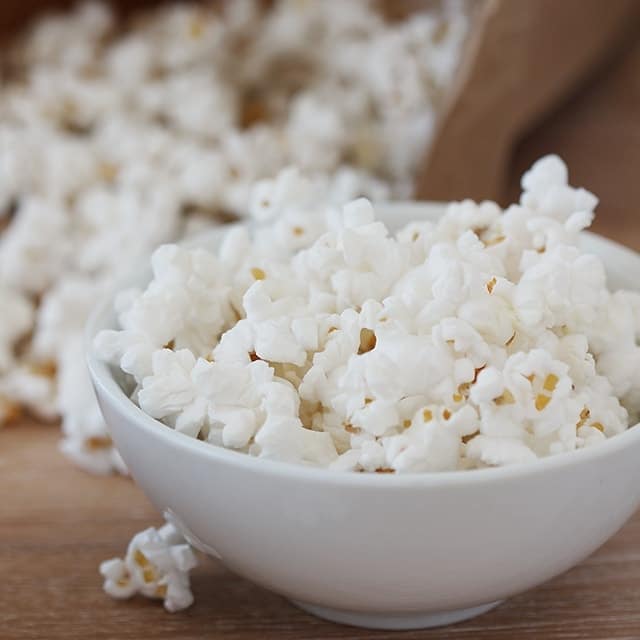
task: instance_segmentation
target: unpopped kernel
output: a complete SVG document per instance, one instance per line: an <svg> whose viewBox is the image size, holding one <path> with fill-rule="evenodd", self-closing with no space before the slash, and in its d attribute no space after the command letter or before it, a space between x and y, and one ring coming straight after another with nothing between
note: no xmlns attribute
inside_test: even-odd
<svg viewBox="0 0 640 640"><path fill-rule="evenodd" d="M173 241L196 228L247 215L252 184L293 163L316 176L317 189L338 204L363 194L375 200L410 197L415 171L429 144L436 112L457 65L469 22L466 1L449 0L400 20L386 21L372 2L231 0L223 3L166 4L146 10L129 24L119 25L107 3L82 3L69 13L45 17L33 26L21 43L3 56L9 73L0 96L0 325L0 424L14 418L23 406L43 417L62 416L64 437L61 450L86 469L101 473L124 468L99 415L80 352L81 330L92 303L161 243ZM315 197L279 217L278 244L301 248L316 234ZM218 332L217 323L230 320L215 306L204 330L185 327L175 343L197 351ZM159 334L152 335L148 344L130 344L128 366L137 372L148 371ZM268 203L260 195L250 208L264 208L266 218L279 212L278 194Z"/></svg>
<svg viewBox="0 0 640 640"><path fill-rule="evenodd" d="M602 261L578 248L581 231L591 223L596 197L567 183L567 168L557 156L547 156L523 176L521 201L503 211L494 203L453 202L438 222L414 222L394 235L376 218L373 204L362 198L341 207L321 201L315 185L291 170L258 185L252 209L256 229L240 226L229 231L217 253L171 245L159 248L152 259L153 279L145 289L122 292L117 302L119 328L101 332L94 343L101 356L131 376L134 401L151 416L189 436L254 456L342 470L373 472L443 471L520 463L596 444L625 430L640 410L640 293L608 291Z"/></svg>

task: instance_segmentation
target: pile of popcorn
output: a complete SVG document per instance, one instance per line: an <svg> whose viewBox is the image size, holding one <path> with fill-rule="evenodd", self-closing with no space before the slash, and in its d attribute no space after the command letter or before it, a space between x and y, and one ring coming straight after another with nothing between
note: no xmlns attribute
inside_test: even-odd
<svg viewBox="0 0 640 640"><path fill-rule="evenodd" d="M153 279L144 290L125 290L116 299L119 329L100 332L94 344L100 356L129 375L132 399L148 414L190 437L255 456L340 470L372 472L429 472L509 465L594 445L626 429L640 410L640 293L608 291L602 260L579 249L580 232L591 224L598 199L588 191L569 187L566 167L556 155L541 159L523 176L521 201L502 211L495 203L452 202L439 222L415 221L393 235L376 217L373 205L362 197L342 207L327 203L319 186L290 169L257 185L250 206L255 228L240 224L228 230L217 252L165 244L152 254Z"/></svg>
<svg viewBox="0 0 640 640"><path fill-rule="evenodd" d="M62 415L65 453L90 471L102 473L125 469L109 438L91 390L82 355L82 327L95 300L157 246L206 225L247 214L251 186L256 180L274 177L280 169L293 163L314 177L331 203L366 195L374 200L409 197L415 171L430 139L435 115L457 63L469 21L464 0L448 0L395 22L386 21L372 2L327 0L321 2L234 0L209 4L164 4L120 25L107 5L90 1L69 13L42 18L18 45L3 55L0 103L0 425L15 418L23 408L47 420ZM204 348L208 334L192 347Z"/></svg>

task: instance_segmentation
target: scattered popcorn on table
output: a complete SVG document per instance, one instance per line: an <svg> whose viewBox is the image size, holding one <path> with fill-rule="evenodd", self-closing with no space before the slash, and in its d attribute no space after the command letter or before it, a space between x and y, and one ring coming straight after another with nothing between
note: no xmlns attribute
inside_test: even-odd
<svg viewBox="0 0 640 640"><path fill-rule="evenodd" d="M138 593L149 598L162 599L165 609L170 612L175 612L189 607L194 602L190 587L189 573L197 564L197 560L191 548L173 524L167 523L158 529L151 527L135 535L130 542L124 559L115 558L102 562L99 571L105 579L103 587L106 593L116 599L127 599Z"/></svg>
<svg viewBox="0 0 640 640"><path fill-rule="evenodd" d="M101 474L125 468L106 435L78 348L83 324L94 301L162 243L177 240L192 229L247 215L252 184L275 176L284 166L298 165L311 174L330 202L340 204L364 194L374 200L409 197L415 172L431 138L435 114L456 67L469 22L469 0L447 0L401 19L386 21L374 2L318 2L231 0L225 2L162 4L121 25L107 4L90 1L67 13L45 16L5 55L8 72L0 98L0 309L0 425L16 417L23 408L45 417L62 416L64 435L62 450L84 468ZM308 245L322 216L298 207L280 219L278 243L293 249ZM230 319L233 307L221 300L205 330L185 328L176 345L199 349ZM166 328L160 327L149 344L129 344L130 367L151 367L151 355ZM269 217L278 206L277 194L273 203L259 203ZM58 376L32 373L49 368Z"/></svg>
<svg viewBox="0 0 640 640"><path fill-rule="evenodd" d="M537 162L523 178L522 200L503 211L493 203L452 202L438 222L414 222L393 236L375 217L375 206L361 198L341 207L323 200L316 185L291 169L257 185L252 202L255 227L232 227L217 252L168 245L158 248L152 258L153 278L145 290L124 291L117 299L119 329L100 332L94 344L100 355L132 377L133 398L145 412L186 435L255 456L343 470L371 472L441 471L513 464L590 446L625 430L640 411L640 293L608 291L601 259L578 250L579 232L590 224L597 201L591 193L568 186L566 167L558 157L548 156Z"/></svg>

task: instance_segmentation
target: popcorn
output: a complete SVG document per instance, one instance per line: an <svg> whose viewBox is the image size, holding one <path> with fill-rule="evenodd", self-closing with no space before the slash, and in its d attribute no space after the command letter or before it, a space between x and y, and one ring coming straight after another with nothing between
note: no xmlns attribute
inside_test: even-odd
<svg viewBox="0 0 640 640"><path fill-rule="evenodd" d="M67 342L76 338L80 335L91 310L96 296L101 292L102 287L91 278L74 276L69 276L47 292L42 298L38 312L37 321L32 342L33 353L40 359L56 360L62 356Z"/></svg>
<svg viewBox="0 0 640 640"><path fill-rule="evenodd" d="M581 255L576 247L559 246L552 250L545 252L545 256L528 267L514 290L514 306L519 319L525 326L537 323L548 328L555 326L565 326L571 330L583 330L595 320L593 313L598 307L597 297L602 295L605 281L604 269L601 263L595 256Z"/></svg>
<svg viewBox="0 0 640 640"><path fill-rule="evenodd" d="M2 323L0 323L0 424L7 422L19 416L21 407L26 408L43 419L49 419L55 416L55 408L52 376L55 372L49 361L34 362L22 362L19 356L19 344L33 328L35 312L32 302L25 296L9 287L0 284L0 309L2 309Z"/></svg>
<svg viewBox="0 0 640 640"><path fill-rule="evenodd" d="M59 356L60 368L57 380L56 408L59 414L63 415L62 426L63 439L60 444L60 450L76 464L80 467L96 474L108 474L114 471L127 473L124 462L114 447L94 397L93 392L83 356L85 351L83 340L75 336L66 341L63 353Z"/></svg>
<svg viewBox="0 0 640 640"><path fill-rule="evenodd" d="M36 197L31 197L23 200L18 206L13 220L0 237L0 271L3 283L27 294L39 294L52 285L65 270L69 250L67 222L65 213L61 208Z"/></svg>
<svg viewBox="0 0 640 640"><path fill-rule="evenodd" d="M561 159L556 156L550 155L539 160L524 174L521 182L523 190L521 204L526 207L535 210L542 216L567 221L570 216L586 212L590 214L598 203L598 198L583 188L573 189L568 184L568 171Z"/></svg>
<svg viewBox="0 0 640 640"><path fill-rule="evenodd" d="M41 366L35 363L17 365L0 378L0 405L2 398L10 399L8 409L9 417L16 416L18 407L23 407L36 416L44 420L50 420L56 417L57 413L56 392L53 377L56 371L45 363Z"/></svg>
<svg viewBox="0 0 640 640"><path fill-rule="evenodd" d="M0 307L3 311L0 326L0 374L8 371L14 362L15 356L14 349L17 341L30 331L33 325L34 317L34 310L30 301L24 296L10 288L0 284Z"/></svg>
<svg viewBox="0 0 640 640"><path fill-rule="evenodd" d="M99 354L133 377L133 398L146 413L189 436L259 457L343 471L391 473L432 472L517 464L593 445L626 429L640 411L640 294L607 290L604 267L597 257L579 252L580 231L589 221L596 198L567 184L567 169L557 156L540 160L525 177L522 201L502 212L495 203L453 203L437 223L413 223L393 236L375 217L375 207L362 198L337 207L315 182L290 169L257 185L252 198L253 228L239 226L230 230L217 254L169 246L158 248L152 260L154 278L144 291L120 295L117 301L120 328L100 333L94 344ZM285 242L282 230L294 220L305 226L295 242Z"/></svg>
<svg viewBox="0 0 640 640"><path fill-rule="evenodd" d="M219 271L216 259L204 250L188 251L172 245L164 245L155 251L152 258L155 285L142 294L132 291L122 298L122 309L119 315L119 322L127 331L118 334L105 332L102 336L103 350L111 352L111 358L140 381L151 371L151 361L154 350L170 345L179 349L184 347L204 356L213 345L224 325L232 316L232 309L218 289L217 275ZM173 309L173 313L166 313L167 308Z"/></svg>
<svg viewBox="0 0 640 640"><path fill-rule="evenodd" d="M24 55L29 62L44 63L56 62L66 66L73 66L85 64L90 61L89 56L94 53L101 39L106 36L113 24L113 17L108 9L104 4L97 2L88 2L78 7L71 15L53 16L36 24L32 33L25 44Z"/></svg>
<svg viewBox="0 0 640 640"><path fill-rule="evenodd" d="M473 460L477 460L487 465L498 466L528 462L536 459L535 453L528 448L522 441L517 438L501 437L495 437L483 435L478 435L471 440L466 448L466 453L467 457Z"/></svg>
<svg viewBox="0 0 640 640"><path fill-rule="evenodd" d="M127 599L138 593L152 599L162 599L165 609L170 612L176 612L188 608L194 602L190 587L189 573L197 564L197 560L192 550L173 524L167 523L158 529L151 527L135 535L130 542L124 559L115 558L102 562L99 569L105 580L103 586L106 593L115 599Z"/></svg>
<svg viewBox="0 0 640 640"><path fill-rule="evenodd" d="M324 202L338 210L344 202L363 196L378 200L410 196L412 180L431 136L438 96L453 76L468 26L467 6L451 0L395 22L386 22L374 3L300 3L281 0L268 6L254 0L236 0L217 5L176 3L147 9L122 28L108 4L88 1L65 13L47 15L34 25L8 55L18 71L4 84L0 104L0 305L5 313L0 331L0 424L16 416L21 405L39 416L63 418L63 451L84 468L100 473L125 469L100 418L82 359L80 337L90 307L97 298L142 264L159 244L175 241L197 227L249 216L276 227L264 230L270 246L247 260L239 243L235 260L218 265L200 256L199 276L187 284L195 265L180 262L185 255L158 254L162 294L130 297L120 319L127 327L126 335L104 336L103 348L140 382L153 373L153 352L165 347L191 350L196 359L209 357L224 329L236 320L256 268L266 272L268 287L248 293L253 305L250 324L222 349L236 364L250 359L250 354L283 361L283 378L296 386L304 376L309 352L319 349L323 328L300 307L304 292L289 302L299 310L291 324L279 319L279 292L270 288L276 277L285 285L291 272L277 267L279 256L307 249L326 228ZM229 417L226 431L207 418L204 428L240 450L252 446L259 420L240 410ZM340 294L347 299L380 293L388 281L364 273L352 274L342 265ZM333 310L335 294L314 292L313 309ZM311 174L307 181L293 170L276 179L279 170L296 163ZM379 270L401 268L403 257L389 255ZM400 87L392 71L379 74L386 67L408 73ZM250 201L252 185L264 180L256 198ZM385 251L383 236L368 239ZM210 294L228 281L229 292ZM157 313L171 305L175 314Z"/></svg>

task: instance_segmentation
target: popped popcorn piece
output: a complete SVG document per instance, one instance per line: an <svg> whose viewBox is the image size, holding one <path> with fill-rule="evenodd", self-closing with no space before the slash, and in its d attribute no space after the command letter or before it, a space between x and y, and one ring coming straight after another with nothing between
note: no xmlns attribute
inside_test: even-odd
<svg viewBox="0 0 640 640"><path fill-rule="evenodd" d="M140 382L144 376L151 372L151 356L155 350L169 345L176 349L186 348L200 355L206 355L214 345L223 327L234 316L225 296L226 292L221 279L221 271L214 256L203 250L188 251L173 245L164 245L156 250L151 259L155 283L143 293L132 291L120 298L119 322L127 331L119 333L103 333L103 349L110 351L112 361L120 365Z"/></svg>
<svg viewBox="0 0 640 640"><path fill-rule="evenodd" d="M167 612L176 612L189 607L194 602L190 587L189 573L197 564L197 560L191 548L173 524L167 523L158 529L151 527L135 535L129 544L124 559L115 558L102 562L99 569L104 579L103 587L106 593L115 599L127 599L138 593L152 599L161 599Z"/></svg>
<svg viewBox="0 0 640 640"><path fill-rule="evenodd" d="M55 282L65 270L69 249L67 217L63 209L35 195L22 201L9 225L0 236L0 272L3 283L27 294L40 294Z"/></svg>
<svg viewBox="0 0 640 640"><path fill-rule="evenodd" d="M484 435L478 435L469 442L466 448L466 456L471 459L476 459L488 465L501 466L526 462L537 459L535 453L528 448L525 443L516 438L502 437L496 437Z"/></svg>
<svg viewBox="0 0 640 640"><path fill-rule="evenodd" d="M60 444L60 450L72 461L80 467L90 472L102 475L114 472L127 473L126 466L113 444L96 401L84 359L84 344L81 338L75 336L66 341L64 351L59 357L60 371L57 377L56 410L63 416L62 425L63 438Z"/></svg>
<svg viewBox="0 0 640 640"><path fill-rule="evenodd" d="M189 436L255 456L345 471L389 473L432 472L522 463L593 445L626 429L640 410L640 294L608 291L601 259L579 252L580 231L590 220L595 197L567 185L567 170L558 157L541 159L525 177L522 201L503 212L494 203L453 203L437 223L413 223L393 236L375 217L375 207L362 197L338 207L315 182L290 169L257 184L251 201L256 226L231 228L217 254L165 245L152 258L154 278L144 291L125 293L116 300L121 328L102 332L94 342L99 354L133 377L134 399L146 413ZM301 227L295 241L287 243L282 229Z"/></svg>
<svg viewBox="0 0 640 640"><path fill-rule="evenodd" d="M48 363L32 363L28 364L16 364L7 373L0 377L0 398L4 397L14 404L14 410L9 412L9 417L19 407L26 409L32 414L44 420L53 420L57 415L56 390L54 381L55 369ZM4 421L0 420L0 424Z"/></svg>
<svg viewBox="0 0 640 640"><path fill-rule="evenodd" d="M34 320L34 311L33 306L29 299L17 291L0 284L0 308L2 312L2 321L0 325L0 375L8 371L15 361L15 348L17 341L31 330Z"/></svg>

